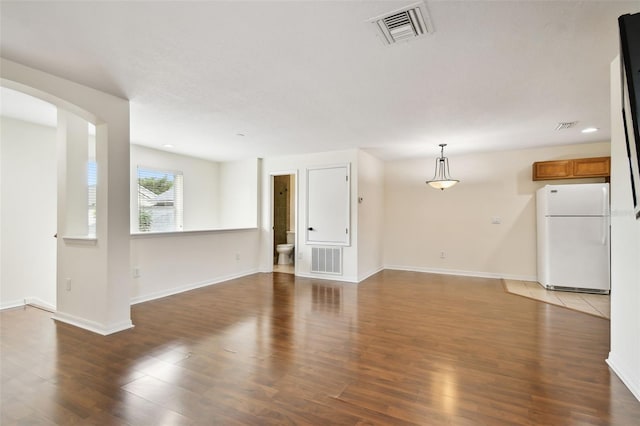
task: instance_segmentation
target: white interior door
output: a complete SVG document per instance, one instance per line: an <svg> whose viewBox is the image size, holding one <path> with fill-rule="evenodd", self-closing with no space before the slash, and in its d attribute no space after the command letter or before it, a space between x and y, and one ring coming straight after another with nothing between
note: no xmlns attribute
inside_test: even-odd
<svg viewBox="0 0 640 426"><path fill-rule="evenodd" d="M350 188L349 165L335 166L307 169L307 219L306 242L313 244L338 245L350 245Z"/></svg>

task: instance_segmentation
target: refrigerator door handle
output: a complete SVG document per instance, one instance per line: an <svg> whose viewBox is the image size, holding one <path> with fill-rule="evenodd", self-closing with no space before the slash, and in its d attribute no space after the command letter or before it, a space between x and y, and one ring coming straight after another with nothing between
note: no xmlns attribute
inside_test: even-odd
<svg viewBox="0 0 640 426"><path fill-rule="evenodd" d="M607 241L607 235L608 221L606 217L604 217L602 221L603 224L602 229L602 245L606 245Z"/></svg>
<svg viewBox="0 0 640 426"><path fill-rule="evenodd" d="M607 188L603 186L602 189L602 215L607 215L608 213L608 205Z"/></svg>

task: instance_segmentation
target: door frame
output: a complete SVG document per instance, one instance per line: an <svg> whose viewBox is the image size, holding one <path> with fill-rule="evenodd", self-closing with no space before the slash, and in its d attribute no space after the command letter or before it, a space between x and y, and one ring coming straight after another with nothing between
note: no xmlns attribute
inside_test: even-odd
<svg viewBox="0 0 640 426"><path fill-rule="evenodd" d="M295 211L294 213L295 223L294 229L295 233L294 248L294 275L297 275L298 269L297 255L299 248L298 242L300 241L299 236L299 199L298 195L300 186L299 181L299 174L297 169L292 169L290 170L276 171L268 173L270 177L269 194L270 201L269 222L269 254L267 258L271 259L268 271L273 272L274 265L273 261L274 239L275 238L274 231L274 178L277 176L284 176L293 175L295 180L295 192L293 190Z"/></svg>

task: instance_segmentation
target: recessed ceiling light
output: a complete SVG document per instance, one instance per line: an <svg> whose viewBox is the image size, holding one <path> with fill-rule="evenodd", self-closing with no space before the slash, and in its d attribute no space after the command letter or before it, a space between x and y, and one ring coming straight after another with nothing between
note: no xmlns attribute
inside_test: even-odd
<svg viewBox="0 0 640 426"><path fill-rule="evenodd" d="M174 145L170 144L163 144L162 146L165 148L174 148Z"/></svg>
<svg viewBox="0 0 640 426"><path fill-rule="evenodd" d="M589 127L584 129L580 132L585 133L592 133L597 131L600 129L593 127Z"/></svg>

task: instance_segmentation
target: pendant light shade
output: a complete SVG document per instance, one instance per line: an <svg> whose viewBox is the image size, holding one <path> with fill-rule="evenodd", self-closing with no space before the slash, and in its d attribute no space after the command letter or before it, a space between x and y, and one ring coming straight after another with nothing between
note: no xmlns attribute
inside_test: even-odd
<svg viewBox="0 0 640 426"><path fill-rule="evenodd" d="M451 178L449 170L449 165L448 158L444 157L444 147L448 144L438 144L441 148L441 154L439 158L436 158L436 162L434 175L431 180L426 181L427 184L434 188L443 190L452 187L460 181Z"/></svg>

